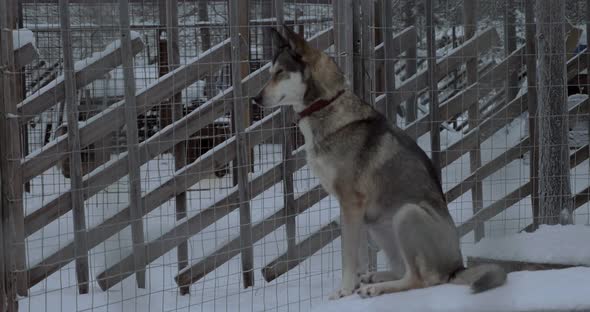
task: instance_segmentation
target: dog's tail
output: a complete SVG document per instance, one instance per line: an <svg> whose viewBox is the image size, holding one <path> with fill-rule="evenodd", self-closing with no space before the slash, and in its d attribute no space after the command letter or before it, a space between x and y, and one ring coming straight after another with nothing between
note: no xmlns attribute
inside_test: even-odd
<svg viewBox="0 0 590 312"><path fill-rule="evenodd" d="M507 275L504 269L497 265L493 264L484 264L472 267L460 269L451 280L452 284L470 285L473 293L478 293L498 287L504 284L507 278Z"/></svg>

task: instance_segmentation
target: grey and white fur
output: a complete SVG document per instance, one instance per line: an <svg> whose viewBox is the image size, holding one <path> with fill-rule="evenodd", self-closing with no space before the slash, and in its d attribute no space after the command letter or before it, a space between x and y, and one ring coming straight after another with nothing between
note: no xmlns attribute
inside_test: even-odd
<svg viewBox="0 0 590 312"><path fill-rule="evenodd" d="M476 293L500 286L506 281L506 273L499 266L489 265L465 268L460 248L459 237L448 209L439 176L430 159L413 140L350 90L342 72L328 55L312 47L300 36L284 25L281 32L273 29L275 51L272 63L270 80L253 100L263 107L289 105L303 116L297 123L304 136L307 162L325 190L338 199L341 209L342 249L342 286L330 298L335 299L357 293L364 298L447 283L466 284ZM390 272L366 272L366 260L358 250L366 250L365 229L390 260ZM329 105L308 113L319 100L331 101Z"/></svg>

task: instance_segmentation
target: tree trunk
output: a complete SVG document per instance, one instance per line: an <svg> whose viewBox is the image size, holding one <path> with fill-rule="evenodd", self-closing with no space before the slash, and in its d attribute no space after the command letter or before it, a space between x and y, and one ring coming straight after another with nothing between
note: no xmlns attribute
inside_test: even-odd
<svg viewBox="0 0 590 312"><path fill-rule="evenodd" d="M566 81L565 20L565 1L539 0L536 7L538 51L538 105L539 145L540 161L539 184L540 223L545 224L571 223L573 205L571 196L569 170L568 130Z"/></svg>

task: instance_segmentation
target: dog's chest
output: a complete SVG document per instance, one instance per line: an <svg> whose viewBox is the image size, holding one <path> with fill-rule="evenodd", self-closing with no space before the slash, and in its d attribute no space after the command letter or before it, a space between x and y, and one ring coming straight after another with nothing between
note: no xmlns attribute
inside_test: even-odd
<svg viewBox="0 0 590 312"><path fill-rule="evenodd" d="M315 176L319 179L322 186L330 193L334 193L334 185L338 172L337 165L333 158L326 155L323 155L315 150L314 141L314 135L309 123L305 120L300 121L300 129L305 139L305 146L307 163Z"/></svg>

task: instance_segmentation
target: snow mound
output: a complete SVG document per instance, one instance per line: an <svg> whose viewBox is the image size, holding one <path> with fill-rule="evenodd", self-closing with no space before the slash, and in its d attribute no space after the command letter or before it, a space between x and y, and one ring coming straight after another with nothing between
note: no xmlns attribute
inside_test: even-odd
<svg viewBox="0 0 590 312"><path fill-rule="evenodd" d="M316 306L311 310L319 312L342 312L357 311L388 312L392 311L419 312L428 311L432 312L447 311L451 312L464 311L474 312L483 311L489 312L518 311L588 311L590 307L590 297L588 293L590 289L590 268L577 267L568 269L527 272L514 272L509 274L507 282L504 286L478 294L471 294L467 286L451 285L444 285L394 294L383 295L369 299L362 299L356 295Z"/></svg>
<svg viewBox="0 0 590 312"><path fill-rule="evenodd" d="M509 235L498 238L484 238L472 248L464 252L466 256L480 257L501 260L520 261L540 263L579 265L590 266L590 248L588 248L588 240L590 237L590 226L580 225L560 225L550 226L542 225L535 233L521 233Z"/></svg>

